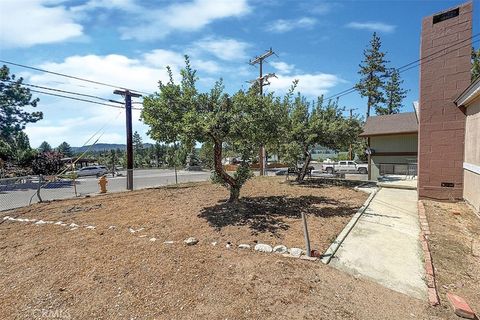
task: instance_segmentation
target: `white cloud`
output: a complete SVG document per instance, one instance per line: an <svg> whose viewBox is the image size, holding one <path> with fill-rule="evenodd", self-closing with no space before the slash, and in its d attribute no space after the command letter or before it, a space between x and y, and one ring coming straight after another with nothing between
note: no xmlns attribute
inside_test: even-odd
<svg viewBox="0 0 480 320"><path fill-rule="evenodd" d="M294 70L295 66L292 64L288 64L284 62L280 61L273 61L268 63L273 66L278 72L284 74L288 74L292 72Z"/></svg>
<svg viewBox="0 0 480 320"><path fill-rule="evenodd" d="M90 0L83 4L78 6L72 7L72 12L78 12L99 9L99 8L108 9L118 9L126 11L133 11L140 10L140 6L136 5L134 0Z"/></svg>
<svg viewBox="0 0 480 320"><path fill-rule="evenodd" d="M250 8L246 0L237 0L233 1L227 0L194 0L192 1L172 4L166 7L158 9L145 8L134 17L135 24L121 29L123 39L135 39L145 41L161 39L175 31L198 31L216 20L232 17L240 17L250 12Z"/></svg>
<svg viewBox="0 0 480 320"><path fill-rule="evenodd" d="M298 19L292 20L288 20L280 19L273 22L267 26L267 30L273 32L277 33L281 33L290 31L294 29L300 29L298 28L308 29L312 27L317 23L317 19L307 17L303 17Z"/></svg>
<svg viewBox="0 0 480 320"><path fill-rule="evenodd" d="M44 120L27 126L26 131L30 138L32 146L36 146L45 140L55 146L65 141L74 146L81 146L94 133L105 125L105 133L100 142L124 143L125 118L121 110L105 106L33 93L35 97L41 98L37 109L44 112ZM74 56L69 57L60 62L44 62L36 67L48 70L67 74L133 89L152 93L158 90L158 81L168 82L168 77L165 68L168 64L171 68L175 79L178 80L180 70L184 65L184 58L182 54L172 51L161 49L156 49L143 54L134 59L122 55L114 54L102 56L96 55ZM74 80L43 73L24 74L26 83L84 93L108 99L123 100L120 96L113 95L114 88ZM193 68L208 74L218 72L220 67L214 61L192 58L191 63ZM133 128L141 133L147 132L148 127L139 121L140 110L133 110ZM144 135L144 141L150 140Z"/></svg>
<svg viewBox="0 0 480 320"><path fill-rule="evenodd" d="M207 37L194 43L194 50L204 51L214 55L218 58L227 61L237 61L245 59L248 57L246 51L251 45L245 42L244 42L229 38Z"/></svg>
<svg viewBox="0 0 480 320"><path fill-rule="evenodd" d="M271 85L268 87L272 90L279 93L284 93L290 88L294 80L299 80L296 90L304 95L310 96L314 96L314 97L326 94L328 90L345 81L335 75L323 73L315 73L311 74L305 73L307 74L285 75L281 75L277 78L270 78Z"/></svg>
<svg viewBox="0 0 480 320"><path fill-rule="evenodd" d="M392 25L381 22L351 22L346 25L346 27L354 29L365 30L374 31L379 32L390 33L395 31L396 27L395 25Z"/></svg>
<svg viewBox="0 0 480 320"><path fill-rule="evenodd" d="M39 44L54 43L77 37L82 36L83 32L83 26L74 22L74 15L62 6L58 5L59 1L43 0L29 0L25 1L11 0L2 0L0 3L0 40L2 48L28 47Z"/></svg>

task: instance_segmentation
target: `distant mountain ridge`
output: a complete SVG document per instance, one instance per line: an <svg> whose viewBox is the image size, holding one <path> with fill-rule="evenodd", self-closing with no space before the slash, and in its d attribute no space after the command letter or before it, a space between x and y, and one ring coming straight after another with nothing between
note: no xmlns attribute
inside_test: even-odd
<svg viewBox="0 0 480 320"><path fill-rule="evenodd" d="M87 151L87 150L93 152L100 152L114 150L120 149L121 150L126 150L126 144L117 144L103 143L99 143L92 146L89 145L80 147L71 147L73 153L81 153ZM152 146L152 144L150 143L145 143L143 144L144 148L148 148Z"/></svg>

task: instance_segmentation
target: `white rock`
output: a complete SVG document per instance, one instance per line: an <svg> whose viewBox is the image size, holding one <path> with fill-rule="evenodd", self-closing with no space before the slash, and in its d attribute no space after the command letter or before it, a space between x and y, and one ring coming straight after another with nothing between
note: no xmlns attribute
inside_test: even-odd
<svg viewBox="0 0 480 320"><path fill-rule="evenodd" d="M211 245L216 246L218 242L216 241L212 242L211 241Z"/></svg>
<svg viewBox="0 0 480 320"><path fill-rule="evenodd" d="M270 253L273 251L272 247L269 245L260 243L255 245L254 250L261 252Z"/></svg>
<svg viewBox="0 0 480 320"><path fill-rule="evenodd" d="M86 226L86 229L91 229L92 230L96 228L93 226Z"/></svg>
<svg viewBox="0 0 480 320"><path fill-rule="evenodd" d="M194 245L198 243L199 242L196 238L192 237L188 237L190 238L184 240L184 244L185 243L188 245Z"/></svg>
<svg viewBox="0 0 480 320"><path fill-rule="evenodd" d="M155 237L153 237L149 239L149 241L154 242L157 240Z"/></svg>
<svg viewBox="0 0 480 320"><path fill-rule="evenodd" d="M70 230L71 231L79 229L77 228L79 227L74 227L68 230Z"/></svg>
<svg viewBox="0 0 480 320"><path fill-rule="evenodd" d="M132 233L140 232L140 231L144 230L144 228L140 228L136 230L132 228L129 228L129 231Z"/></svg>
<svg viewBox="0 0 480 320"><path fill-rule="evenodd" d="M42 220L37 221L35 224L38 225L46 224L46 222Z"/></svg>
<svg viewBox="0 0 480 320"><path fill-rule="evenodd" d="M61 221L59 221L54 224L56 225L61 225L64 223Z"/></svg>
<svg viewBox="0 0 480 320"><path fill-rule="evenodd" d="M140 235L139 238L143 238L147 237L147 235Z"/></svg>
<svg viewBox="0 0 480 320"><path fill-rule="evenodd" d="M78 225L74 223L71 223L69 226L69 227L74 228L78 227Z"/></svg>
<svg viewBox="0 0 480 320"><path fill-rule="evenodd" d="M251 249L251 246L248 244L241 244L237 246L239 247L237 248L242 249Z"/></svg>
<svg viewBox="0 0 480 320"><path fill-rule="evenodd" d="M232 247L233 246L229 243L227 243L226 246L227 249L231 249Z"/></svg>
<svg viewBox="0 0 480 320"><path fill-rule="evenodd" d="M167 244L172 244L175 242L173 241L165 241L162 243Z"/></svg>
<svg viewBox="0 0 480 320"><path fill-rule="evenodd" d="M290 248L289 251L290 254L295 257L300 257L304 252L305 251L299 248Z"/></svg>
<svg viewBox="0 0 480 320"><path fill-rule="evenodd" d="M282 245L278 245L273 248L273 252L277 253L281 253L282 254L287 252L288 250L286 246Z"/></svg>
<svg viewBox="0 0 480 320"><path fill-rule="evenodd" d="M10 221L11 217L7 215L8 216L3 217L3 220L5 220L9 219Z"/></svg>
<svg viewBox="0 0 480 320"><path fill-rule="evenodd" d="M111 226L110 225L108 229L114 229L117 227L112 225Z"/></svg>

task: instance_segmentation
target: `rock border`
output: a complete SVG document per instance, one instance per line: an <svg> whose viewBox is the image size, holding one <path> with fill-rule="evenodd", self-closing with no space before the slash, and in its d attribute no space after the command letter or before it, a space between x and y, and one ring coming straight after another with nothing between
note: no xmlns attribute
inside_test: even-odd
<svg viewBox="0 0 480 320"><path fill-rule="evenodd" d="M418 200L418 210L419 222L421 231L420 232L419 239L421 243L422 249L424 256L424 264L426 277L426 281L428 293L428 299L431 306L435 306L440 304L438 293L436 286L435 273L430 250L428 242L429 236L431 234L427 218L424 204L422 200Z"/></svg>
<svg viewBox="0 0 480 320"><path fill-rule="evenodd" d="M381 188L374 188L370 195L361 207L360 207L352 218L325 252L322 257L321 260L324 264L328 264L331 260L340 246L363 214L377 193Z"/></svg>

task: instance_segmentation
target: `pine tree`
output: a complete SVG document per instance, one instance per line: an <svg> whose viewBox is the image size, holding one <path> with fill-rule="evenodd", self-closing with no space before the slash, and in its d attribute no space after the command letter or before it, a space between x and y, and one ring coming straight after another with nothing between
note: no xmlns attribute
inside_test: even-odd
<svg viewBox="0 0 480 320"><path fill-rule="evenodd" d="M403 100L406 96L408 90L404 90L401 86L403 82L397 69L393 69L390 73L389 79L384 87L385 93L385 106L378 106L376 109L376 113L380 115L392 114L399 113L401 109Z"/></svg>
<svg viewBox="0 0 480 320"><path fill-rule="evenodd" d="M480 50L479 48L476 52L472 46L471 60L472 59L471 79L472 82L476 80L479 76L480 78Z"/></svg>
<svg viewBox="0 0 480 320"><path fill-rule="evenodd" d="M382 78L386 71L385 65L387 62L385 59L385 53L381 51L381 42L379 37L374 32L368 48L364 50L364 59L360 65L360 69L358 72L361 76L360 81L355 86L356 89L362 97L368 97L367 108L367 119L370 115L371 108L377 109L384 100L382 89L384 85Z"/></svg>
<svg viewBox="0 0 480 320"><path fill-rule="evenodd" d="M43 141L39 147L38 150L41 153L43 153L52 151L52 147L51 146L47 141Z"/></svg>
<svg viewBox="0 0 480 320"><path fill-rule="evenodd" d="M71 157L73 154L71 147L68 143L64 141L57 147L57 151L63 154L64 157Z"/></svg>

